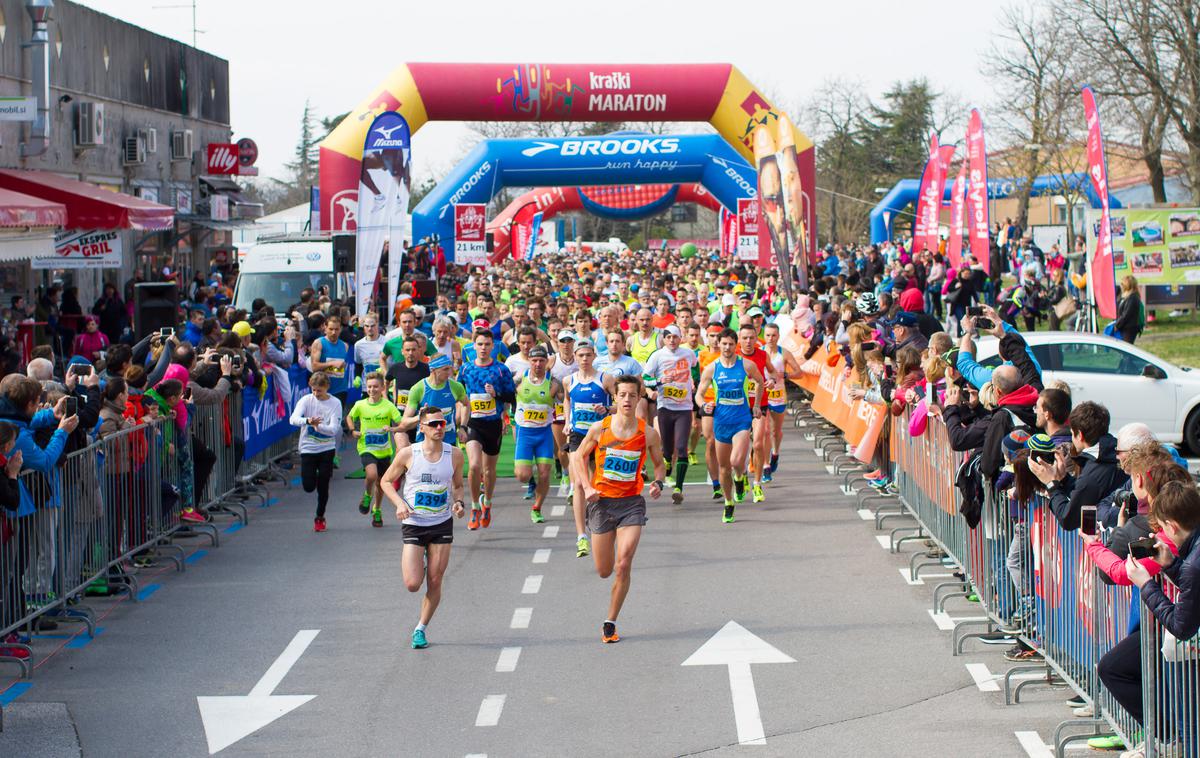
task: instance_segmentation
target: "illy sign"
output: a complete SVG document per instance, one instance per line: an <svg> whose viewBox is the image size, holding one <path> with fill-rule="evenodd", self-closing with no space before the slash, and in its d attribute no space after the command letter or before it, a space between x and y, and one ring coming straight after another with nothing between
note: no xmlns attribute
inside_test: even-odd
<svg viewBox="0 0 1200 758"><path fill-rule="evenodd" d="M233 175L238 173L239 159L239 151L237 145L230 143L212 143L207 146L207 164L206 173L213 175Z"/></svg>

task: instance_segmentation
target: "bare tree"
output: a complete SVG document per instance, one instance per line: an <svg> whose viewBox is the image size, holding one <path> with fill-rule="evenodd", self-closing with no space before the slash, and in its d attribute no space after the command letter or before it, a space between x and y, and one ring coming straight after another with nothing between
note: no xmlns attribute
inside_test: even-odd
<svg viewBox="0 0 1200 758"><path fill-rule="evenodd" d="M990 110L1001 132L1001 142L1013 146L1007 158L1014 178L1019 177L1017 223L1022 229L1027 226L1029 202L1034 180L1050 167L1064 130L1063 119L1071 117L1071 97L1077 97L1077 89L1070 76L1069 49L1074 42L1067 28L1057 21L1048 10L1011 6L1003 11L998 24L999 40L984 57L984 72L997 82L997 101Z"/></svg>
<svg viewBox="0 0 1200 758"><path fill-rule="evenodd" d="M848 213L843 209L846 199L872 190L870 178L862 173L860 157L861 147L857 137L859 126L870 107L863 83L842 79L826 80L802 112L810 113L813 121L813 136L822 145L818 155L818 189L825 190L817 198L818 228L828 229L829 239L834 242L858 237L865 228L865 216L860 208L854 208Z"/></svg>
<svg viewBox="0 0 1200 758"><path fill-rule="evenodd" d="M1187 174L1194 202L1200 203L1200 0L1063 0L1064 16L1070 19L1080 42L1085 46L1097 67L1108 67L1118 73L1112 83L1128 86L1142 107L1165 114L1187 149ZM1148 165L1153 176L1162 173L1160 137L1158 155L1154 154L1153 143L1164 130L1161 124L1149 119L1145 126L1145 139L1150 145Z"/></svg>

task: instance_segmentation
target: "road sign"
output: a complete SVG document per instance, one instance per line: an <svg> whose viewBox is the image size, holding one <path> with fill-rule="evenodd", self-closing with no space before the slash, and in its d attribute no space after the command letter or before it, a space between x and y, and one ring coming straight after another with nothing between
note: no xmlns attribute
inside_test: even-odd
<svg viewBox="0 0 1200 758"><path fill-rule="evenodd" d="M795 660L731 620L680 665L687 666L704 666L715 665L728 667L732 700L739 745L765 745L766 741L751 669L751 664L780 663L795 663Z"/></svg>
<svg viewBox="0 0 1200 758"><path fill-rule="evenodd" d="M300 630L247 696L198 696L197 700L211 756L299 707L317 696L313 695L276 696L271 694L318 634L320 630Z"/></svg>

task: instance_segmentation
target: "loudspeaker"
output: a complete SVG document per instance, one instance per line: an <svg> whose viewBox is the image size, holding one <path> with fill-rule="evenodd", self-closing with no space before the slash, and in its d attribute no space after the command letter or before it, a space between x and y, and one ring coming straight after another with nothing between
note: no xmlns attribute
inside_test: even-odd
<svg viewBox="0 0 1200 758"><path fill-rule="evenodd" d="M485 232L485 249L488 254L494 252L494 232Z"/></svg>
<svg viewBox="0 0 1200 758"><path fill-rule="evenodd" d="M334 269L336 273L353 273L355 270L356 236L352 234L338 234L332 236L335 265Z"/></svg>
<svg viewBox="0 0 1200 758"><path fill-rule="evenodd" d="M137 283L134 288L134 325L135 339L140 340L151 333L167 327L176 328L179 324L179 302L177 285L172 282Z"/></svg>

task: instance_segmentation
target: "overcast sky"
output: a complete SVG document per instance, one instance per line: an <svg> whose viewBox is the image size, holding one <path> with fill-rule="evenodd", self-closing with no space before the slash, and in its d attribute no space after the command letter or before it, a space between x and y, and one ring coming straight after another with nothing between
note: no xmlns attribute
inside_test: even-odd
<svg viewBox="0 0 1200 758"><path fill-rule="evenodd" d="M937 89L953 93L969 104L985 105L990 92L979 72L979 57L994 35L992 28L1003 2L984 0L966 5L918 0L899 5L889 0L838 0L821 4L785 2L753 5L705 0L606 0L533 3L472 0L296 2L292 0L197 0L198 47L230 61L232 126L236 137L252 136L260 147L259 171L265 176L280 176L297 143L304 102L309 98L317 115L327 116L350 110L398 64L407 61L492 61L541 63L730 62L739 67L751 82L779 95L788 111L794 110L830 76L860 81L873 98L898 79L927 78ZM81 0L83 4L161 34L190 43L193 35L190 0ZM413 137L416 174L440 176L462 156L466 131L461 124L429 123Z"/></svg>

